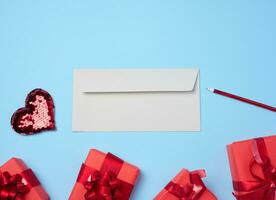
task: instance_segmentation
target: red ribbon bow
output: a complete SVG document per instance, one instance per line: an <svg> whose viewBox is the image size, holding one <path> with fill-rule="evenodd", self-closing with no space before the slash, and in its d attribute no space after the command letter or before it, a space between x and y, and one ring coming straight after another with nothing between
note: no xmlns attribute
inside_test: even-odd
<svg viewBox="0 0 276 200"><path fill-rule="evenodd" d="M118 199L119 200L121 196L121 192L120 191L121 185L120 181L116 178L116 175L110 172L105 172L104 174L99 171L95 171L89 176L87 181L84 184L84 186L87 191L85 195L85 199L88 200L114 200Z"/></svg>
<svg viewBox="0 0 276 200"><path fill-rule="evenodd" d="M3 200L24 200L24 195L28 193L30 190L26 184L25 185L24 180L20 174L16 174L12 176L11 176L9 172L0 172L0 199Z"/></svg>
<svg viewBox="0 0 276 200"><path fill-rule="evenodd" d="M265 142L263 138L257 138L253 140L252 147L252 151L254 156L250 164L249 168L252 175L257 181L237 182L233 182L234 189L234 193L233 193L237 200L276 200L276 169L272 166L267 150ZM261 167L263 173L263 177L261 177L255 173L256 165Z"/></svg>
<svg viewBox="0 0 276 200"><path fill-rule="evenodd" d="M185 185L181 185L176 183L170 182L165 188L167 191L175 196L180 200L198 200L202 194L206 189L206 187L203 182L201 178L205 177L206 175L205 171L203 170L200 170L196 171L190 172L190 183L189 183Z"/></svg>

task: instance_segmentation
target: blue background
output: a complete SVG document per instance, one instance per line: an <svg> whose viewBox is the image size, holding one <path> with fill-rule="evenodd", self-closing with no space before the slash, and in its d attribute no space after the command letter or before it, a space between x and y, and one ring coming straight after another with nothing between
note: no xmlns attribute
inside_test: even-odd
<svg viewBox="0 0 276 200"><path fill-rule="evenodd" d="M216 194L219 199L228 200L233 199L231 180L225 145L234 141L260 136L270 135L276 132L276 117L275 113L212 94L205 90L206 87L216 87L276 106L275 82L276 64L275 56L276 48L275 34L276 4L273 0L257 1L253 0L211 1L192 1L180 0L168 1L146 0L134 1L130 0L72 1L67 0L53 1L16 1L0 0L0 7L0 141L0 162L2 163L14 156L22 158L36 173L53 200L62 200L67 199L73 186L81 164L91 147L111 152L140 167L142 172L133 195L133 200L152 199L175 174L183 167L190 169L206 168L208 175L206 183ZM72 73L74 68L86 68L88 67L128 68L147 67L155 68L164 67L200 67L201 73L202 132L196 133L71 133L72 98ZM37 86L49 91L55 100L56 110L57 131L26 137L14 133L10 126L10 117L16 109L23 106L26 94Z"/></svg>

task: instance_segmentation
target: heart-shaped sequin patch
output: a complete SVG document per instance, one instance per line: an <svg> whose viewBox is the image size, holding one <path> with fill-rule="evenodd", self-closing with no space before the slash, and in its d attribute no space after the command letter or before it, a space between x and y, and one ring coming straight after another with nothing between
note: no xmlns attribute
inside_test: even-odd
<svg viewBox="0 0 276 200"><path fill-rule="evenodd" d="M46 91L42 89L35 89L29 93L26 98L25 103L25 107L18 109L13 115L11 119L11 124L14 130L18 133L26 135L29 135L41 132L47 130L55 130L54 107L54 103L52 98L50 94Z"/></svg>

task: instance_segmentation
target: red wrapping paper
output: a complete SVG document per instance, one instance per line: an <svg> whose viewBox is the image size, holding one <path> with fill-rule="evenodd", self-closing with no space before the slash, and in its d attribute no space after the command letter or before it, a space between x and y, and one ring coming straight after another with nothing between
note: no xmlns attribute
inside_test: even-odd
<svg viewBox="0 0 276 200"><path fill-rule="evenodd" d="M186 169L182 169L172 180L154 199L155 200L204 200L215 200L217 199L213 193L207 188L205 186L201 180L205 174L206 173L202 170L194 171L195 172L190 172ZM191 177L191 174L202 174L201 177L197 177L201 179L197 181L203 188L199 193L198 195L190 195L189 194L190 198L186 197L187 198L183 197L182 198L178 196L172 192L170 190L171 185L176 185L181 187L181 188L185 188L186 186L194 188L198 186L195 186ZM179 192L179 188L175 190ZM189 189L186 190L189 191Z"/></svg>
<svg viewBox="0 0 276 200"><path fill-rule="evenodd" d="M23 178L24 185L26 185L29 189L29 190L23 197L24 200L48 200L50 199L48 195L41 185L36 177L33 173L31 169L29 169L21 159L16 158L12 158L0 167L0 173L7 173L7 172L12 176L18 174ZM8 200L13 200L12 198ZM2 190L1 193L2 195ZM7 199L2 199L5 200Z"/></svg>
<svg viewBox="0 0 276 200"><path fill-rule="evenodd" d="M233 183L234 190L234 194L238 200L276 200L276 168L275 170L276 162L276 136L268 136L270 137L258 138L243 141L235 142L227 146L229 160Z"/></svg>
<svg viewBox="0 0 276 200"><path fill-rule="evenodd" d="M95 149L91 149L85 161L82 166L80 171L76 182L70 195L69 200L85 200L90 199L85 196L90 192L92 194L91 190L88 190L86 186L87 182L91 183L92 175L96 174L100 174L100 180L95 182L96 187L93 191L97 197L90 198L96 200L100 198L96 195L99 195L103 189L103 194L106 190L110 190L109 186L105 187L102 189L99 188L102 182L106 183L106 181L102 181L106 173L113 173L114 182L118 182L119 186L115 192L120 194L116 197L113 196L109 199L116 200L128 200L130 197L134 186L139 174L139 170L136 166L132 165L109 153L104 153Z"/></svg>

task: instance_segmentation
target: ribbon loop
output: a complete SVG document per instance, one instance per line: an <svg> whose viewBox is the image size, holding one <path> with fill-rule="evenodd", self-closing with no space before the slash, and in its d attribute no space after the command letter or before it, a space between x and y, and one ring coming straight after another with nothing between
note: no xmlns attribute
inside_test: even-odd
<svg viewBox="0 0 276 200"><path fill-rule="evenodd" d="M28 193L30 190L28 186L24 184L23 179L23 178L20 174L10 175L10 173L8 172L0 172L0 199L3 200L24 200L24 195Z"/></svg>
<svg viewBox="0 0 276 200"><path fill-rule="evenodd" d="M85 199L88 200L116 200L120 199L121 195L120 188L121 190L121 183L116 177L113 173L109 172L101 173L100 171L96 171L89 175L89 176L87 180L84 184L84 186L87 191L85 195Z"/></svg>
<svg viewBox="0 0 276 200"><path fill-rule="evenodd" d="M206 189L206 187L202 181L201 178L205 176L205 174L204 170L197 170L199 171L190 172L190 183L184 184L186 185L181 185L176 183L170 182L165 188L167 191L175 196L180 200L198 200Z"/></svg>

